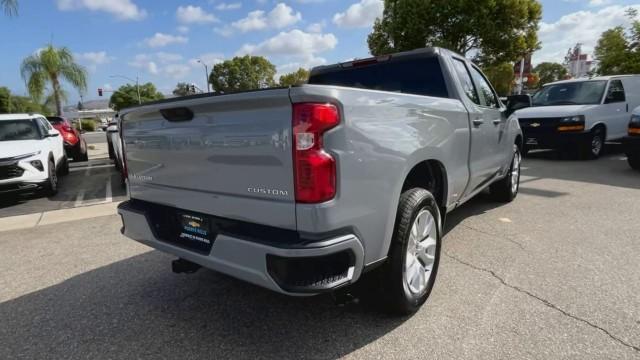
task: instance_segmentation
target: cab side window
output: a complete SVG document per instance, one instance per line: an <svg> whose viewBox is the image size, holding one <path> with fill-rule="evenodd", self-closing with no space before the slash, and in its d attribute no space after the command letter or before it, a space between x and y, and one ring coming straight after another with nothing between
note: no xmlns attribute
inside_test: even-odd
<svg viewBox="0 0 640 360"><path fill-rule="evenodd" d="M481 105L480 99L477 91L467 67L465 63L459 59L453 58L453 63L457 74L463 87L463 89L468 98L476 104Z"/></svg>
<svg viewBox="0 0 640 360"><path fill-rule="evenodd" d="M480 97L481 105L488 107L495 108L499 108L499 104L498 99L491 86L488 81L480 71L474 67L472 67L471 70L472 77L478 88Z"/></svg>
<svg viewBox="0 0 640 360"><path fill-rule="evenodd" d="M605 103L625 102L626 98L624 88L621 80L611 80L605 101Z"/></svg>

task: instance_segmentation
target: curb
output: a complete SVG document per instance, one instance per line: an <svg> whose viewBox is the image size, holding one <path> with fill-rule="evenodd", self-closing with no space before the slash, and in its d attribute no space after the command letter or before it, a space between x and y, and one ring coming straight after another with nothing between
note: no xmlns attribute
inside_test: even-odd
<svg viewBox="0 0 640 360"><path fill-rule="evenodd" d="M0 232L23 229L34 228L39 226L48 225L73 221L117 214L117 207L121 202L111 202L111 203L88 206L56 210L37 213L0 218Z"/></svg>

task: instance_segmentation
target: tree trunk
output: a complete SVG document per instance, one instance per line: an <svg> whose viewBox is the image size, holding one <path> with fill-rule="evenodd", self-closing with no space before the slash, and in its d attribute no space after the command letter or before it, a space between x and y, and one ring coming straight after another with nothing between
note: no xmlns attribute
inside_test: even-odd
<svg viewBox="0 0 640 360"><path fill-rule="evenodd" d="M59 81L56 75L53 75L51 80L52 80L53 95L54 97L56 108L56 115L58 116L62 116L63 114L62 104L61 99L60 92L61 90Z"/></svg>

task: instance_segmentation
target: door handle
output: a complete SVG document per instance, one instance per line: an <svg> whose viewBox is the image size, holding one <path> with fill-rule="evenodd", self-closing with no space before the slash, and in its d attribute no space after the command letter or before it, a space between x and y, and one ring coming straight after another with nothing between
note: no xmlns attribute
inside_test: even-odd
<svg viewBox="0 0 640 360"><path fill-rule="evenodd" d="M498 125L503 121L500 119L495 119L492 121L494 125Z"/></svg>
<svg viewBox="0 0 640 360"><path fill-rule="evenodd" d="M476 119L472 120L474 126L479 126L483 124L484 122L484 120L482 119Z"/></svg>

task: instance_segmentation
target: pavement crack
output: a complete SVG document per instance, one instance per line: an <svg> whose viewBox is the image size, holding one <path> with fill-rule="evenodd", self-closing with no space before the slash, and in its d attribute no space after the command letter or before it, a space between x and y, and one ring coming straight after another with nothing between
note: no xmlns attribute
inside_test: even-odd
<svg viewBox="0 0 640 360"><path fill-rule="evenodd" d="M629 343L617 337L606 329L576 315L570 313L547 300L529 291L514 285L508 283L501 277L492 270L484 268L474 265L448 253L447 251L443 251L446 256L459 263L475 270L489 274L503 285L511 289L537 300L546 306L561 313L562 314L577 321L584 323L592 328L600 331L618 343L637 352L640 352L640 347Z"/></svg>
<svg viewBox="0 0 640 360"><path fill-rule="evenodd" d="M465 224L461 224L461 226L470 230L489 236L495 237L504 240L513 244L517 246L521 249L526 251L526 248L520 243L508 237L503 236L495 234L482 230L475 228Z"/></svg>
<svg viewBox="0 0 640 360"><path fill-rule="evenodd" d="M38 226L40 223L44 215L44 211L42 212L41 212L39 217L35 225L36 226Z"/></svg>

